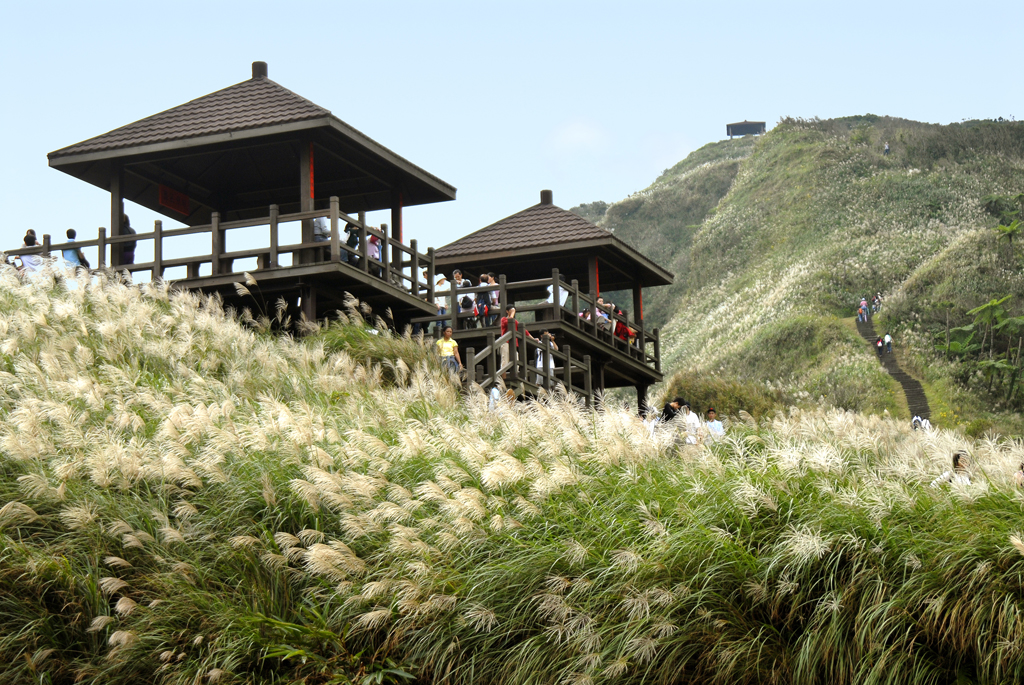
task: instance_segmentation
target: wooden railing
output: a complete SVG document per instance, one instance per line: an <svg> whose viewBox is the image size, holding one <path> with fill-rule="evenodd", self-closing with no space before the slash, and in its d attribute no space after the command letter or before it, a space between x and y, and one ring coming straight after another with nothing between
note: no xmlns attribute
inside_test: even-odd
<svg viewBox="0 0 1024 685"><path fill-rule="evenodd" d="M526 392L537 395L541 389L550 392L559 386L567 392L583 397L587 406L592 406L593 394L590 354L578 359L574 358L570 346L565 344L558 352L548 345L528 336L524 325L518 333L513 329L496 338L494 332L488 332L485 348L478 352L472 347L466 348L466 385L479 384L485 391L499 385L499 381L510 387L518 384ZM507 363L501 365L502 349L507 346ZM538 359L537 351L540 351L539 360L540 366L529 361ZM576 376L580 376L581 384L575 382Z"/></svg>
<svg viewBox="0 0 1024 685"><path fill-rule="evenodd" d="M256 269L245 269L253 273L280 268L280 255L291 254L293 267L325 262L342 262L342 254L353 267L417 298L431 301L434 297L434 249L429 247L425 254L418 252L416 239L405 246L396 234L389 235L386 223L378 230L340 211L338 197L331 197L329 209L281 215L277 205L270 205L267 218L222 222L218 212L213 212L211 224L164 230L161 221L155 221L153 232L109 237L106 227L99 228L97 239L53 244L49 235L44 235L40 245L4 252L9 257L31 254L40 254L47 257L54 251L96 247L98 255L96 268L105 268L108 263L118 270L132 273L150 271L154 280L163 278L166 268L186 267L186 279L201 278L200 269L209 263L212 276L242 273L234 270L234 261L256 257ZM322 217L330 220L330 240L281 245L279 226L285 223L310 220ZM164 239L200 234L210 234L210 253L186 257L164 258ZM228 231L261 226L268 227L268 239L265 245L232 251L226 249ZM120 264L124 243L153 243L153 260L144 263ZM356 226L359 239L355 249L341 240L343 221ZM380 259L369 257L369 239L373 235L380 240ZM421 270L427 270L426 281L421 276ZM112 257L118 255L118 259L108 259L108 248Z"/></svg>
<svg viewBox="0 0 1024 685"><path fill-rule="evenodd" d="M466 295L499 292L499 304L496 312L491 312L489 316L495 316L495 324L503 316L509 302L516 305L517 314L534 312L534 323L541 326L547 323L559 322L570 326L661 373L660 348L660 332L658 328L647 329L642 321L633 321L608 309L603 309L608 315L606 322L600 321L597 312L599 306L594 298L580 290L577 279L567 283L561 277L558 270L554 269L550 278L513 282L507 282L504 275L499 275L497 284L460 288L453 281L450 292L438 293L449 300L448 314L412 319L413 323L423 324L451 320L455 329L460 330L476 323L477 318L472 311L459 312L459 301ZM514 304L516 295L525 300L538 298L524 296L545 290L552 294L551 302L527 305ZM617 322L635 331L635 343L615 335ZM592 318L587 320L580 316L583 309L590 309ZM565 305L561 304L564 292Z"/></svg>

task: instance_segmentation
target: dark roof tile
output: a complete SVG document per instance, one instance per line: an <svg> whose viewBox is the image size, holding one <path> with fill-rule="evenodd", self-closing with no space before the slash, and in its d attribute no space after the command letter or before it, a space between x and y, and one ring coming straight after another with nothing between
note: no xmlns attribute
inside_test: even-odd
<svg viewBox="0 0 1024 685"><path fill-rule="evenodd" d="M307 120L330 116L330 112L267 78L254 78L231 86L87 140L50 153L50 158L100 151L154 144L183 139Z"/></svg>
<svg viewBox="0 0 1024 685"><path fill-rule="evenodd" d="M597 226L573 213L551 204L537 204L437 249L434 254L440 258L454 257L473 254L521 249L583 241L615 238L610 232Z"/></svg>

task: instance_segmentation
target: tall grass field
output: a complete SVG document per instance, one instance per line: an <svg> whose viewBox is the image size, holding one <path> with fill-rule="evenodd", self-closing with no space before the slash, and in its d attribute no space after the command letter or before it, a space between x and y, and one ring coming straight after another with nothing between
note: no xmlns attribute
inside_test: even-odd
<svg viewBox="0 0 1024 685"><path fill-rule="evenodd" d="M176 684L237 683L509 683L585 685L592 683L1007 683L1024 681L1024 494L1012 481L1024 448L1016 442L968 439L956 431L911 432L905 422L829 409L731 419L725 439L683 445L668 426L649 426L627 409L608 404L594 413L564 394L506 407L460 389L418 341L343 323L299 339L240 323L212 300L154 285L128 286L113 278L22 282L12 269L1 269L0 294L0 683ZM931 486L957 449L967 451L972 483Z"/></svg>

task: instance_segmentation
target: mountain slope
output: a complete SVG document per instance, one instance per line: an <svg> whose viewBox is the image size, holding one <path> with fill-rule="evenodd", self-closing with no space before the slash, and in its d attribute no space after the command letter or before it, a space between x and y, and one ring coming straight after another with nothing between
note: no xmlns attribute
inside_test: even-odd
<svg viewBox="0 0 1024 685"><path fill-rule="evenodd" d="M619 234L637 247L651 246L655 254L674 253L674 264L687 267L676 275L686 286L677 286L669 299L672 315L664 330L663 365L669 369L718 370L757 383L780 383L793 394L806 393L850 409L892 409L884 396L892 389L855 334L819 337L824 330L837 330L837 319L851 316L859 299L877 292L897 296L904 283L921 282L917 270L969 235L977 235L972 244L984 252L984 229L993 223L981 204L988 194L1012 194L1024 189L1024 123L974 122L968 125L938 126L870 115L829 121L787 120L759 139L724 196L695 232L676 230L670 235L650 231L672 245L659 246L637 225ZM961 259L959 277L975 285L963 290L954 308L961 313L996 295L990 288L1007 288L1024 295L1009 279L983 283L969 274L984 267L987 259ZM920 312L903 306L897 318L883 319L888 326L905 328ZM604 221L628 210L637 202L631 197L608 207ZM691 218L689 204L661 210L663 215ZM882 155L883 142L891 143L892 155ZM913 298L895 301L921 301L920 291Z"/></svg>

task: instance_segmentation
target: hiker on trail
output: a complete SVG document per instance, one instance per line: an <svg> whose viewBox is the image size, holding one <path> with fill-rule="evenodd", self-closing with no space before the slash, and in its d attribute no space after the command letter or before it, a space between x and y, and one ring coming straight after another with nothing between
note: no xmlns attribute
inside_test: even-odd
<svg viewBox="0 0 1024 685"><path fill-rule="evenodd" d="M863 311L863 321L867 322L870 311L869 306L866 298L862 298L860 303L860 307Z"/></svg>
<svg viewBox="0 0 1024 685"><path fill-rule="evenodd" d="M881 307L882 297L880 293L877 293L875 297L873 298L872 307L873 312L875 313L879 312Z"/></svg>
<svg viewBox="0 0 1024 685"><path fill-rule="evenodd" d="M883 341L881 337L876 339L875 345L878 357L881 359L883 352L884 346Z"/></svg>
<svg viewBox="0 0 1024 685"><path fill-rule="evenodd" d="M883 155L884 156L888 156L890 152L890 146L888 142L885 142L884 146Z"/></svg>
<svg viewBox="0 0 1024 685"><path fill-rule="evenodd" d="M442 338L437 340L436 344L442 360L442 365L451 372L456 373L462 368L462 364L458 349L458 343L452 337L452 327L449 325L444 327Z"/></svg>
<svg viewBox="0 0 1024 685"><path fill-rule="evenodd" d="M930 421L919 416L914 416L912 419L912 430L919 430L930 431L932 428Z"/></svg>
<svg viewBox="0 0 1024 685"><path fill-rule="evenodd" d="M709 407L706 413L707 419L707 427L710 437L719 437L725 435L725 430L722 422L717 419L717 412L713 407Z"/></svg>
<svg viewBox="0 0 1024 685"><path fill-rule="evenodd" d="M858 307L857 312L857 321L862 322L866 320L866 316L865 311L863 307Z"/></svg>
<svg viewBox="0 0 1024 685"><path fill-rule="evenodd" d="M891 354L892 352L892 342L893 340L890 334L886 332L884 337L884 341L886 349L886 353Z"/></svg>
<svg viewBox="0 0 1024 685"><path fill-rule="evenodd" d="M953 470L945 472L937 478L931 484L932 487L938 487L946 483L952 483L958 485L969 485L971 482L966 463L968 458L967 451L959 450L952 455L952 462Z"/></svg>
<svg viewBox="0 0 1024 685"><path fill-rule="evenodd" d="M74 270L80 267L88 269L90 265L81 250L81 247L65 248L62 252L63 258L68 268ZM67 230L67 243L74 243L77 235L76 230L72 228Z"/></svg>
<svg viewBox="0 0 1024 685"><path fill-rule="evenodd" d="M685 402L682 398L678 397L666 403L661 414L660 419L663 422L667 422L673 420L680 414L682 406Z"/></svg>

